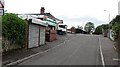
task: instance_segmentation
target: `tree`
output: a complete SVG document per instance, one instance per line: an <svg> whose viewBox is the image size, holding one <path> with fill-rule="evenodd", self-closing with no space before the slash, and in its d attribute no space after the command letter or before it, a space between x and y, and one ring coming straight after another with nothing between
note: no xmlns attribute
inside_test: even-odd
<svg viewBox="0 0 120 67"><path fill-rule="evenodd" d="M102 24L102 27L105 31L105 29L109 29L109 24Z"/></svg>
<svg viewBox="0 0 120 67"><path fill-rule="evenodd" d="M120 15L118 15L109 23L112 24L112 29L114 34L113 34L115 41L118 37L118 36L120 29Z"/></svg>
<svg viewBox="0 0 120 67"><path fill-rule="evenodd" d="M91 33L89 32L93 32L94 28L94 23L90 22L87 22L84 28L86 31L86 32Z"/></svg>
<svg viewBox="0 0 120 67"><path fill-rule="evenodd" d="M97 26L94 33L97 34L102 34L102 30L103 26L102 25L98 25L100 26Z"/></svg>
<svg viewBox="0 0 120 67"><path fill-rule="evenodd" d="M81 29L82 31L83 27L78 25L77 29Z"/></svg>
<svg viewBox="0 0 120 67"><path fill-rule="evenodd" d="M109 23L113 25L112 26L113 36L116 43L115 46L116 47L118 52L120 53L120 15L118 15Z"/></svg>

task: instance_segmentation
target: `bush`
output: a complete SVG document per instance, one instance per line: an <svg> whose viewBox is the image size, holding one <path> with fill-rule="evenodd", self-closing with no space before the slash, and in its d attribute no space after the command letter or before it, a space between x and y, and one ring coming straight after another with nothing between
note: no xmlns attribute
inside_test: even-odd
<svg viewBox="0 0 120 67"><path fill-rule="evenodd" d="M113 35L115 40L118 39L118 35L120 30L120 15L118 15L110 22L112 25L112 29L114 34Z"/></svg>
<svg viewBox="0 0 120 67"><path fill-rule="evenodd" d="M98 26L97 26L95 30L94 34L101 34L106 32L106 34L109 27L109 24L103 24Z"/></svg>
<svg viewBox="0 0 120 67"><path fill-rule="evenodd" d="M24 47L26 42L26 30L27 24L25 20L23 20L16 15L17 14L8 13L6 14L2 17L2 35L5 39L6 38L13 43L20 45L22 47Z"/></svg>
<svg viewBox="0 0 120 67"><path fill-rule="evenodd" d="M102 34L102 25L98 26L97 26L95 30L94 34L99 34L97 35Z"/></svg>

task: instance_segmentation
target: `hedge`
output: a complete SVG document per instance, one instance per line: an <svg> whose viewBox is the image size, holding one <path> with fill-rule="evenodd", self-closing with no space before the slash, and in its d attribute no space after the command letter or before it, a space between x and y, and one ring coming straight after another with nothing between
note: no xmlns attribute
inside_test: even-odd
<svg viewBox="0 0 120 67"><path fill-rule="evenodd" d="M10 41L12 42L10 43L14 43L21 46L22 47L24 47L26 42L26 32L27 22L24 20L23 20L16 15L17 14L8 13L6 14L2 17L2 35L5 39L6 38ZM4 45L3 46L4 48Z"/></svg>
<svg viewBox="0 0 120 67"><path fill-rule="evenodd" d="M112 29L114 34L113 35L115 40L118 39L118 35L120 30L120 15L118 15L109 23L112 24Z"/></svg>

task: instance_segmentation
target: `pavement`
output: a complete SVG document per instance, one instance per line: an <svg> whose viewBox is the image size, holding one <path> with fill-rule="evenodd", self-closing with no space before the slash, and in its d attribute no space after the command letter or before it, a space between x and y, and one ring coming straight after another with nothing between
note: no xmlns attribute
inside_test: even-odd
<svg viewBox="0 0 120 67"><path fill-rule="evenodd" d="M22 65L102 65L102 63L99 48L100 50L99 44L100 46L99 42L100 40L103 54L105 65L117 65L118 67L118 60L115 59L118 59L118 55L114 48L113 42L109 40L109 39L102 36L94 35L75 34L69 34L65 36L57 36L58 40L57 40L53 42L48 42L46 45L31 49L26 50L26 49L17 50L15 51L4 54L3 55L3 61L4 65L15 61L18 60L20 61L20 59L24 58L29 56L29 59L23 61L18 64L17 65L17 66ZM12 64L14 64L13 62Z"/></svg>
<svg viewBox="0 0 120 67"><path fill-rule="evenodd" d="M108 38L100 37L101 44L104 57L105 63L107 65L118 65L119 59L118 61L119 57L118 59L118 53L115 48L114 46L114 42L113 42Z"/></svg>

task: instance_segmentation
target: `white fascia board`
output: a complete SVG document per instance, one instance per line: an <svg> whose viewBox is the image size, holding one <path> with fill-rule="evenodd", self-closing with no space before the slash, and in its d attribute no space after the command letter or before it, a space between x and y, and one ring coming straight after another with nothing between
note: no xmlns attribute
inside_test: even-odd
<svg viewBox="0 0 120 67"><path fill-rule="evenodd" d="M32 23L39 24L39 25L48 26L45 21L43 21L39 19L32 18Z"/></svg>
<svg viewBox="0 0 120 67"><path fill-rule="evenodd" d="M40 18L44 18L45 15L39 15Z"/></svg>
<svg viewBox="0 0 120 67"><path fill-rule="evenodd" d="M23 15L18 15L18 17L24 20L27 19L27 15L21 14Z"/></svg>
<svg viewBox="0 0 120 67"><path fill-rule="evenodd" d="M29 15L21 14L23 15L18 15L18 17L20 17L22 19L28 19L26 20L32 19L32 23L39 24L39 25L48 26L48 24L46 22L36 18L38 18L38 16L34 15Z"/></svg>
<svg viewBox="0 0 120 67"><path fill-rule="evenodd" d="M52 26L56 26L58 25L54 23L49 21L45 21L47 24Z"/></svg>
<svg viewBox="0 0 120 67"><path fill-rule="evenodd" d="M48 18L47 18L47 20L49 20L53 22L57 22L52 19Z"/></svg>
<svg viewBox="0 0 120 67"><path fill-rule="evenodd" d="M61 23L57 24L60 25L65 25L67 24Z"/></svg>

